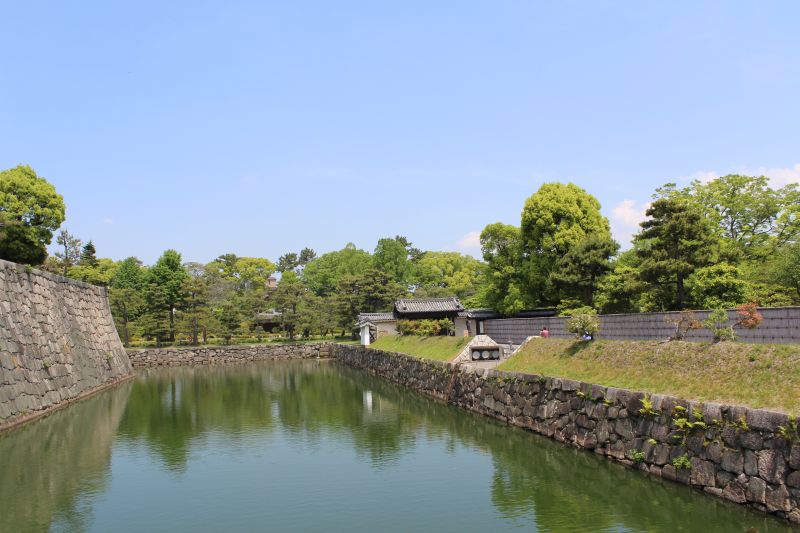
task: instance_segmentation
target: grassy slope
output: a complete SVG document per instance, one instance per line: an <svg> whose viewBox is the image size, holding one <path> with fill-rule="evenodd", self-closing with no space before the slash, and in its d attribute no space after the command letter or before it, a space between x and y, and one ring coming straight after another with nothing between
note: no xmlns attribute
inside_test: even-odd
<svg viewBox="0 0 800 533"><path fill-rule="evenodd" d="M753 407L779 410L795 414L800 413L800 345L763 345L725 342L716 344L680 342L661 343L657 341L594 341L587 343L557 339L533 339L523 350L501 365L499 369L575 379L603 385L657 393L664 393L688 399L704 400L747 405Z"/></svg>
<svg viewBox="0 0 800 533"><path fill-rule="evenodd" d="M450 361L464 348L471 338L446 336L423 337L410 335L402 336L387 335L378 339L371 347L377 349L403 353L423 358L444 361Z"/></svg>

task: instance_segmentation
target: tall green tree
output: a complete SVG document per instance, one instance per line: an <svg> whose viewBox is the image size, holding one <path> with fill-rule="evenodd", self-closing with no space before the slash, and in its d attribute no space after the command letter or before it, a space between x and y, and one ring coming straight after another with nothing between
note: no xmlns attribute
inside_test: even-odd
<svg viewBox="0 0 800 533"><path fill-rule="evenodd" d="M166 314L168 321L168 337L170 341L175 341L175 312L183 296L183 284L188 275L182 264L181 254L171 249L165 251L148 272L149 290L160 292L164 298L157 298L151 295L148 303L152 302L149 312L156 314Z"/></svg>
<svg viewBox="0 0 800 533"><path fill-rule="evenodd" d="M550 291L550 276L557 260L588 235L593 235L610 240L610 227L608 221L600 212L600 203L596 198L578 186L571 183L545 183L531 196L526 200L522 213L520 231L523 260L521 265L525 278L524 297L528 305L554 304L558 294Z"/></svg>
<svg viewBox="0 0 800 533"><path fill-rule="evenodd" d="M300 262L297 254L293 252L290 252L283 255L278 259L277 268L278 272L286 272L291 270L295 270L300 264Z"/></svg>
<svg viewBox="0 0 800 533"><path fill-rule="evenodd" d="M456 296L460 298L467 298L479 292L484 281L484 263L472 257L455 252L443 252L429 251L422 255L417 261L413 269L411 282L415 287L415 295L428 294L432 297L439 296Z"/></svg>
<svg viewBox="0 0 800 533"><path fill-rule="evenodd" d="M290 339L294 337L304 321L308 321L300 313L305 310L308 311L310 307L302 305L310 293L310 292L303 282L293 270L284 271L276 289L269 294L269 302L275 310L281 313L281 327L286 332Z"/></svg>
<svg viewBox="0 0 800 533"><path fill-rule="evenodd" d="M316 252L311 248L307 247L302 249L299 255L298 263L303 266L311 262L317 257Z"/></svg>
<svg viewBox="0 0 800 533"><path fill-rule="evenodd" d="M725 263L719 263L697 269L688 279L692 301L695 307L703 309L731 308L747 302L748 283L742 278L740 271L736 266Z"/></svg>
<svg viewBox="0 0 800 533"><path fill-rule="evenodd" d="M519 228L498 222L493 224L487 225L480 235L480 239L483 257L486 262L486 304L492 308L504 314L511 314L525 309L524 288L524 281L521 270L522 260L522 242Z"/></svg>
<svg viewBox="0 0 800 533"><path fill-rule="evenodd" d="M409 257L406 241L402 241L395 238L382 238L378 242L373 255L373 267L378 270L385 273L389 278L398 283L407 285L411 276L412 268L412 264Z"/></svg>
<svg viewBox="0 0 800 533"><path fill-rule="evenodd" d="M0 209L3 230L0 234L0 258L15 262L36 265L43 263L47 256L46 246L52 241L52 236L64 220L65 208L62 196L56 192L55 187L37 174L31 167L22 165L0 172Z"/></svg>
<svg viewBox="0 0 800 533"><path fill-rule="evenodd" d="M80 261L82 241L69 232L65 227L58 234L56 241L60 247L60 251L55 253L57 263L61 270L63 276L67 277L69 268L75 265Z"/></svg>
<svg viewBox="0 0 800 533"><path fill-rule="evenodd" d="M361 274L372 267L372 256L367 252L357 248L354 244L348 243L342 250L326 253L307 264L301 274L303 282L316 294L320 296L328 296L335 292L340 280L345 276Z"/></svg>
<svg viewBox="0 0 800 533"><path fill-rule="evenodd" d="M562 304L567 300L577 300L577 303L592 307L594 306L594 296L599 280L613 268L610 259L619 251L619 245L609 236L601 234L588 234L556 261L550 276L550 280L554 287L559 291Z"/></svg>
<svg viewBox="0 0 800 533"><path fill-rule="evenodd" d="M794 240L800 235L800 192L796 183L777 189L770 188L768 178L761 176L727 175L707 182L694 181L688 192L699 205L706 208L714 224L719 230L723 238L724 252L730 260L768 258L777 247Z"/></svg>
<svg viewBox="0 0 800 533"><path fill-rule="evenodd" d="M187 263L185 267L188 274L181 287L182 296L181 315L178 329L186 332L190 337L192 345L198 345L200 331L206 331L207 324L211 316L208 297L208 281L204 274L205 270L204 265L197 263Z"/></svg>
<svg viewBox="0 0 800 533"><path fill-rule="evenodd" d="M682 197L673 195L667 190L662 197L655 200L646 211L648 219L641 223L641 230L634 238L638 245L637 251L640 261L640 275L643 281L666 288L672 288L665 293L672 295L667 300L659 302L662 308L677 310L683 309L687 301L686 280L695 270L706 265L711 261L717 246L713 231L702 211L696 205Z"/></svg>
<svg viewBox="0 0 800 533"><path fill-rule="evenodd" d="M91 239L83 247L80 254L79 264L83 266L96 267L98 260L96 254L96 248Z"/></svg>
<svg viewBox="0 0 800 533"><path fill-rule="evenodd" d="M394 280L385 272L375 269L371 269L361 274L344 276L340 281L333 302L336 309L337 319L337 324L343 331L353 331L358 313L369 312L378 312L391 310L395 300L407 294L407 288Z"/></svg>
<svg viewBox="0 0 800 533"><path fill-rule="evenodd" d="M800 301L800 242L796 242L792 244L786 245L779 249L776 255L776 259L772 267L772 278L776 283L792 289L795 293L797 300Z"/></svg>

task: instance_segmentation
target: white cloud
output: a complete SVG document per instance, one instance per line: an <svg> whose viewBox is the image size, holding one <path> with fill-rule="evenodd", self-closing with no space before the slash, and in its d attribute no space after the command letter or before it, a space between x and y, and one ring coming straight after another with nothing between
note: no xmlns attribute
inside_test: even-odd
<svg viewBox="0 0 800 533"><path fill-rule="evenodd" d="M681 176L678 180L679 184L696 180L706 183L726 174L738 174L752 176L766 176L770 178L773 187L780 187L792 183L796 183L800 184L800 163L793 166L772 168L762 167L755 168L743 166L723 173L715 171L698 171L686 176Z"/></svg>
<svg viewBox="0 0 800 533"><path fill-rule="evenodd" d="M462 249L480 249L480 232L476 231L472 231L463 236L458 242L458 247Z"/></svg>
<svg viewBox="0 0 800 533"><path fill-rule="evenodd" d="M447 250L458 251L458 252L478 258L482 257L480 241L480 231L471 231L460 238L454 245L450 245L446 247Z"/></svg>
<svg viewBox="0 0 800 533"><path fill-rule="evenodd" d="M646 218L645 212L649 206L649 202L639 205L636 200L629 199L625 199L612 208L612 213L610 218L612 233L615 239L621 244L623 249L628 248L633 235L639 231L639 223Z"/></svg>
<svg viewBox="0 0 800 533"><path fill-rule="evenodd" d="M794 166L786 168L767 168L761 167L752 172L741 172L747 174L763 175L770 178L773 186L778 187L784 186L791 183L795 183L800 184L800 164L795 164Z"/></svg>
<svg viewBox="0 0 800 533"><path fill-rule="evenodd" d="M102 222L106 225L112 225L113 223L113 219L109 217L105 218L104 218Z"/></svg>

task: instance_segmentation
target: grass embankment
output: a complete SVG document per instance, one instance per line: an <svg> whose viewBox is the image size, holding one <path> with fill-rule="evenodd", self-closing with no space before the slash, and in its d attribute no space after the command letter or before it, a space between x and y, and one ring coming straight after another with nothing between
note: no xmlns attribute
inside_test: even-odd
<svg viewBox="0 0 800 533"><path fill-rule="evenodd" d="M607 386L672 395L686 399L711 401L784 411L793 414L800 414L800 345L767 345L724 342L715 344L673 341L666 343L655 341L597 341L585 342L556 339L532 339L522 350L500 366L501 370L539 374L547 376L568 378Z"/></svg>
<svg viewBox="0 0 800 533"><path fill-rule="evenodd" d="M385 335L370 345L374 348L386 351L398 352L418 357L442 361L449 361L457 356L471 339L467 337L437 336L426 337L410 335Z"/></svg>

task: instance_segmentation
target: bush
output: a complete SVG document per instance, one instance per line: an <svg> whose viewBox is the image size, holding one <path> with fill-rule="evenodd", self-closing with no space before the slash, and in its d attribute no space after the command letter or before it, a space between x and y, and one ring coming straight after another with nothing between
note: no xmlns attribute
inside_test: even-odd
<svg viewBox="0 0 800 533"><path fill-rule="evenodd" d="M737 309L737 314L739 318L734 327L743 327L749 329L754 329L758 327L763 320L763 315L758 310L757 304L753 303L749 303L741 305Z"/></svg>
<svg viewBox="0 0 800 533"><path fill-rule="evenodd" d="M449 335L454 329L454 324L452 320L448 319L440 319L438 320L427 319L423 320L399 320L397 323L397 331L402 335L434 336L439 335Z"/></svg>
<svg viewBox="0 0 800 533"><path fill-rule="evenodd" d="M702 325L712 333L714 342L727 341L733 341L736 337L732 326L728 324L729 320L728 314L725 309L714 309L705 320Z"/></svg>
<svg viewBox="0 0 800 533"><path fill-rule="evenodd" d="M703 327L702 323L697 319L692 311L681 311L678 315L666 316L664 321L674 326L675 330L669 340L683 340L688 332L689 331L699 329Z"/></svg>
<svg viewBox="0 0 800 533"><path fill-rule="evenodd" d="M580 339L587 334L593 338L599 331L599 320L596 314L584 313L574 314L566 323L566 329Z"/></svg>

